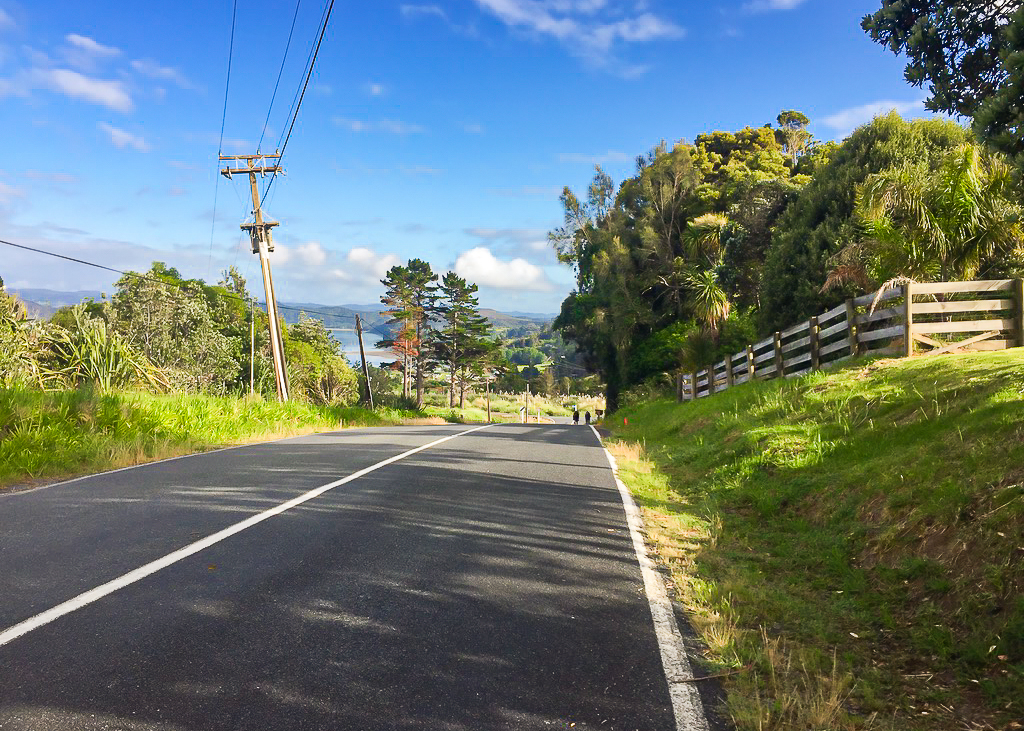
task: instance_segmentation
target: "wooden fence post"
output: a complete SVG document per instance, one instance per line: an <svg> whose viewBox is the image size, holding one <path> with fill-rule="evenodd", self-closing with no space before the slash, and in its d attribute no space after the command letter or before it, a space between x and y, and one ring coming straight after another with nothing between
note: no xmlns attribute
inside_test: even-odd
<svg viewBox="0 0 1024 731"><path fill-rule="evenodd" d="M818 316L810 317L809 324L810 350L811 360L811 366L812 370L816 370L820 368L819 335Z"/></svg>
<svg viewBox="0 0 1024 731"><path fill-rule="evenodd" d="M729 354L726 358L726 372L727 388L735 385L734 378L734 373L732 360L733 356Z"/></svg>
<svg viewBox="0 0 1024 731"><path fill-rule="evenodd" d="M776 377L781 379L784 375L784 369L783 356L781 342L781 336L780 332L774 332L774 360L776 371Z"/></svg>
<svg viewBox="0 0 1024 731"><path fill-rule="evenodd" d="M1016 304L1016 345L1019 347L1024 347L1024 279L1017 278L1014 283L1014 287Z"/></svg>
<svg viewBox="0 0 1024 731"><path fill-rule="evenodd" d="M713 363L707 367L708 393L709 397L715 393L715 377L716 367L714 363Z"/></svg>
<svg viewBox="0 0 1024 731"><path fill-rule="evenodd" d="M695 400L699 397L698 390L698 373L695 371L690 374L691 392L691 400Z"/></svg>
<svg viewBox="0 0 1024 731"><path fill-rule="evenodd" d="M856 322L856 309L853 298L846 301L846 313L848 337L848 346L850 350L850 355L855 358L859 353Z"/></svg>
<svg viewBox="0 0 1024 731"><path fill-rule="evenodd" d="M904 357L910 357L914 355L913 320L913 290L912 283L903 284L904 308Z"/></svg>
<svg viewBox="0 0 1024 731"><path fill-rule="evenodd" d="M756 373L754 355L754 350L752 345L747 345L747 358L748 378L749 382L755 380Z"/></svg>
<svg viewBox="0 0 1024 731"><path fill-rule="evenodd" d="M680 370L676 375L676 384L675 382L676 390L676 395L677 403L683 403L683 375Z"/></svg>

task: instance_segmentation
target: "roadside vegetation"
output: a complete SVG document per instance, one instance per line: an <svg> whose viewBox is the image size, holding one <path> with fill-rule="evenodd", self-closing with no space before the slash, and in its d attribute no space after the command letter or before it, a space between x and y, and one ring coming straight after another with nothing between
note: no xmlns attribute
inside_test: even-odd
<svg viewBox="0 0 1024 731"><path fill-rule="evenodd" d="M738 729L1013 729L1024 715L1024 377L1024 348L1004 352L861 362L835 373L820 372L793 380L745 384L709 398L681 404L665 398L625 408L614 415L614 445L623 478L642 507L651 543L671 571L678 593L706 644L714 670L727 672L728 711Z"/></svg>
<svg viewBox="0 0 1024 731"><path fill-rule="evenodd" d="M407 423L423 417L421 413L384 407L372 411L354 406L321 406L298 402L280 404L257 397L244 398L189 394L160 395L128 391L105 393L89 388L48 392L37 389L1 388L0 393L0 489L124 467L150 461L222 447L350 426L378 426Z"/></svg>

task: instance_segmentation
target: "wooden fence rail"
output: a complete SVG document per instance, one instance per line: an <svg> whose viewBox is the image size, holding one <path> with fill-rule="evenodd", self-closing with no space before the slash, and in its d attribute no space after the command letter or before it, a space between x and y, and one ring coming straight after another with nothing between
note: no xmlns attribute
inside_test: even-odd
<svg viewBox="0 0 1024 731"><path fill-rule="evenodd" d="M882 354L905 356L946 353L956 349L986 351L1024 346L1024 279L957 282L911 283L877 294L873 293L852 299L828 311L774 334L699 372L679 375L676 386L678 400L701 398L749 381L796 376L837 364L859 355Z"/></svg>

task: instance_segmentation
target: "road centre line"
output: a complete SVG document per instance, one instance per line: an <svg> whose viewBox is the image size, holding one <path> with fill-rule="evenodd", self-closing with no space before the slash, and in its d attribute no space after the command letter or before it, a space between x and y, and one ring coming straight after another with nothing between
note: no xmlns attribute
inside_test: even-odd
<svg viewBox="0 0 1024 731"><path fill-rule="evenodd" d="M604 446L599 432L591 425L594 434L606 455L622 500L633 545L640 568L650 608L678 731L708 731L709 727L687 654L664 583L648 555L641 532L643 525L642 517L628 489L618 476L618 467L614 457Z"/></svg>
<svg viewBox="0 0 1024 731"><path fill-rule="evenodd" d="M248 518L142 566L10 627L0 632L0 648L22 636L176 563L272 517L285 512L340 486L355 480L381 468L456 438L493 426L488 424L451 435L399 454L353 473L343 478L316 488L286 502Z"/></svg>

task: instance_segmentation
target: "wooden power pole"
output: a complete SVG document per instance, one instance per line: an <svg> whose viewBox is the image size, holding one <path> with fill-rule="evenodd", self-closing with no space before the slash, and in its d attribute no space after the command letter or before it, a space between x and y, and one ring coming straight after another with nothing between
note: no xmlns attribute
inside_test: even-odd
<svg viewBox="0 0 1024 731"><path fill-rule="evenodd" d="M267 165L268 160L279 162L281 154L273 155L255 155L219 156L220 161L241 161L245 165L233 168L229 166L221 170L221 174L230 179L235 174L248 174L250 181L253 210L253 222L241 224L241 228L249 232L253 253L259 255L265 292L269 322L270 338L279 401L288 401L288 384L284 357L282 337L268 254L273 251L271 229L279 225L277 221L263 220L257 176L279 173L281 169L279 165Z"/></svg>
<svg viewBox="0 0 1024 731"><path fill-rule="evenodd" d="M373 403L373 399L368 366L365 354L362 333L361 321L358 313L355 317L356 330L358 338L362 367L366 385L366 391L368 400L371 410L374 408Z"/></svg>

